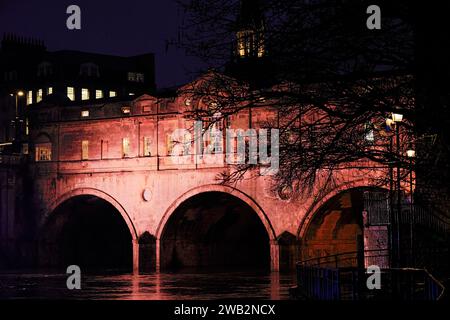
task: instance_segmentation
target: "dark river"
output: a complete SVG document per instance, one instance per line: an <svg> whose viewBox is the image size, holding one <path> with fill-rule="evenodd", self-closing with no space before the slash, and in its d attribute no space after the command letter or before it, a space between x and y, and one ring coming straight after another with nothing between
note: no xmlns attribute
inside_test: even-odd
<svg viewBox="0 0 450 320"><path fill-rule="evenodd" d="M289 299L289 288L295 284L295 274L237 272L216 272L210 273L195 272L187 273L159 273L144 275L122 274L100 275L82 275L81 290L68 290L66 286L67 274L0 272L0 299L21 299L25 298L44 299L121 299L144 300L203 300L248 298L253 299L263 299L284 300Z"/></svg>

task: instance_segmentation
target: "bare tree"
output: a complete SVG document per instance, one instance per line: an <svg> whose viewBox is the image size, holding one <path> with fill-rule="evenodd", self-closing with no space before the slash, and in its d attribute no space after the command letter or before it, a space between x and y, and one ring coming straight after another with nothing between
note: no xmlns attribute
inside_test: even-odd
<svg viewBox="0 0 450 320"><path fill-rule="evenodd" d="M415 166L417 160L408 158L405 152L433 135L418 135L415 127L417 95L415 65L414 13L407 1L380 1L378 5L382 8L382 26L380 30L369 30L366 26L368 2L355 0L330 1L314 0L289 0L279 1L179 0L185 14L181 37L176 43L189 53L201 58L215 69L201 85L186 86L183 90L195 101L201 101L210 107L204 108L193 102L192 111L196 117L214 119L208 123L225 120L232 115L254 107L263 106L276 109L276 120L268 121L264 126L280 129L280 170L276 177L279 185L292 187L298 191L310 192L320 176L333 177L333 173L351 168L363 170L383 170L387 174L379 176L377 183L386 185L390 168L399 167L401 178L405 178ZM241 179L253 169L255 165L241 165L222 174L221 178L226 184ZM400 140L395 139L392 125L387 127L386 120L393 113L403 114L404 120L399 128ZM249 32L243 34L253 40L253 53L240 55L239 38L242 30ZM245 25L240 21L244 2L255 9ZM422 153L427 154L430 150L422 147ZM432 150L433 144L423 144ZM211 116L220 114L221 118Z"/></svg>

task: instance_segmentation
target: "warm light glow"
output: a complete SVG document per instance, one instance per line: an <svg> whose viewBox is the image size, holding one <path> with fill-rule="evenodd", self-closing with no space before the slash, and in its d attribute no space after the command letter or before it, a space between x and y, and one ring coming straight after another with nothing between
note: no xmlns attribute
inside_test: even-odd
<svg viewBox="0 0 450 320"><path fill-rule="evenodd" d="M37 92L37 96L36 100L38 104L41 100L42 102L43 90L41 89L40 88Z"/></svg>
<svg viewBox="0 0 450 320"><path fill-rule="evenodd" d="M259 58L263 57L265 53L265 48L264 41L262 33L262 30L242 30L237 33L237 47L238 55L241 57L257 56Z"/></svg>
<svg viewBox="0 0 450 320"><path fill-rule="evenodd" d="M410 149L405 153L407 153L407 157L410 158L414 158L416 154L415 150Z"/></svg>
<svg viewBox="0 0 450 320"><path fill-rule="evenodd" d="M143 145L144 149L144 156L151 156L151 141L150 137L144 137L144 147Z"/></svg>
<svg viewBox="0 0 450 320"><path fill-rule="evenodd" d="M83 140L82 143L82 160L88 160L89 158L89 141L87 140Z"/></svg>
<svg viewBox="0 0 450 320"><path fill-rule="evenodd" d="M43 143L45 144L40 144L36 146L35 157L35 161L51 161L51 156L52 152L51 147L51 143Z"/></svg>
<svg viewBox="0 0 450 320"><path fill-rule="evenodd" d="M75 99L75 92L74 87L67 87L67 97L72 101L76 100Z"/></svg>
<svg viewBox="0 0 450 320"><path fill-rule="evenodd" d="M124 157L128 157L130 153L130 142L129 138L123 138L122 142L123 156Z"/></svg>
<svg viewBox="0 0 450 320"><path fill-rule="evenodd" d="M89 117L89 111L88 110L84 110L81 112L81 116L84 117Z"/></svg>
<svg viewBox="0 0 450 320"><path fill-rule="evenodd" d="M31 91L28 91L27 96L27 100L26 104L29 105L33 103L33 91L29 90Z"/></svg>
<svg viewBox="0 0 450 320"><path fill-rule="evenodd" d="M89 100L90 96L90 94L89 89L85 88L82 88L82 100Z"/></svg>
<svg viewBox="0 0 450 320"><path fill-rule="evenodd" d="M393 122L402 122L403 118L403 115L401 114L396 113L392 113L392 118Z"/></svg>
<svg viewBox="0 0 450 320"><path fill-rule="evenodd" d="M19 96L24 96L24 92L22 91L18 91L17 94Z"/></svg>
<svg viewBox="0 0 450 320"><path fill-rule="evenodd" d="M95 91L96 93L96 99L102 99L103 97L103 91L101 90L97 90Z"/></svg>
<svg viewBox="0 0 450 320"><path fill-rule="evenodd" d="M122 113L125 114L130 114L131 112L131 108L127 106L128 107L122 107Z"/></svg>

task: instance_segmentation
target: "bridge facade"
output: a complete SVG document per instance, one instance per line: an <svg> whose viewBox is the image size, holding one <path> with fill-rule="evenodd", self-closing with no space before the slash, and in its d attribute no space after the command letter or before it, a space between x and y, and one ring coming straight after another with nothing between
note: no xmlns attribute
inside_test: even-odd
<svg viewBox="0 0 450 320"><path fill-rule="evenodd" d="M43 104L30 111L30 162L28 169L32 190L30 204L34 210L38 262L44 266L71 264L105 265L115 267L117 260L136 271L164 270L168 268L185 267L261 266L276 271L292 267L298 259L356 250L361 244L370 247L374 239L386 239L386 228L374 233L364 232L363 214L364 208L363 194L371 187L370 173L359 170L345 170L335 173L333 188L323 189L318 185L311 195L300 195L287 188L279 189L270 175L243 179L231 185L221 184L217 176L234 168L220 161L214 163L202 161L197 155L181 154L185 161L173 161L171 154L175 144L171 139L171 133L178 128L188 128L190 124L186 116L186 97L157 98L145 95L133 100L93 105L71 105ZM243 111L229 119L228 127L245 128L251 125L257 128L263 120L277 115L271 110L266 108Z"/></svg>

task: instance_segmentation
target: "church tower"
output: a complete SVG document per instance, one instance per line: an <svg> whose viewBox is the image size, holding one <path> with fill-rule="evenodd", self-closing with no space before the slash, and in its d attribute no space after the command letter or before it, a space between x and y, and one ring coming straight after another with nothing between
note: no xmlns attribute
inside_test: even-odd
<svg viewBox="0 0 450 320"><path fill-rule="evenodd" d="M236 55L238 59L252 59L263 58L265 55L265 26L264 17L260 5L260 0L241 0L240 5L240 11L237 19L236 28Z"/></svg>
<svg viewBox="0 0 450 320"><path fill-rule="evenodd" d="M265 36L266 30L264 15L261 4L263 0L241 0L238 14L236 19L233 49L232 56L226 70L228 74L238 79L246 81L255 86L268 86L272 80L270 64Z"/></svg>

